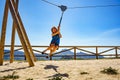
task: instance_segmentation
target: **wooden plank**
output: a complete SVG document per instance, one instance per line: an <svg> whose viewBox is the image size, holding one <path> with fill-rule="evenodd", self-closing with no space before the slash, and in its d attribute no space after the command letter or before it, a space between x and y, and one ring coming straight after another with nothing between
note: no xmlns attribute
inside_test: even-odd
<svg viewBox="0 0 120 80"><path fill-rule="evenodd" d="M75 56L73 55L55 55L52 57L57 57L70 56ZM24 57L24 55L13 55L16 57ZM38 55L35 57L46 57L46 55ZM109 55L99 55L101 56L113 56L111 57L115 56L114 57L116 56L111 54ZM94 55L75 55L78 56L96 56ZM8 57L9 57L9 56L8 55ZM107 58L108 58L109 57L107 57Z"/></svg>
<svg viewBox="0 0 120 80"><path fill-rule="evenodd" d="M40 53L42 53L42 51L37 50L33 49L33 51Z"/></svg>
<svg viewBox="0 0 120 80"><path fill-rule="evenodd" d="M95 55L95 53L87 50L76 48L79 50L90 53Z"/></svg>
<svg viewBox="0 0 120 80"><path fill-rule="evenodd" d="M58 46L61 48L70 48L75 47L80 48L78 47L83 48L97 48L95 47L102 48L109 48L118 47L119 49L120 46ZM32 47L37 48L45 48L49 46L41 45L31 45ZM12 45L5 45L5 47L10 47ZM21 45L15 45L15 47L21 47Z"/></svg>
<svg viewBox="0 0 120 80"><path fill-rule="evenodd" d="M16 22L17 26L16 28L21 42L26 56L27 60L29 64L29 66L32 66L30 67L34 66L34 64L29 51L27 47L27 45L23 36L24 36L22 32L21 27L22 26L20 22L20 20L22 19L18 18L19 12L18 13L15 9L15 5L12 3L15 3L10 0L9 1L9 3L10 11L12 15L13 20ZM21 20L21 22L22 22L22 21Z"/></svg>
<svg viewBox="0 0 120 80"><path fill-rule="evenodd" d="M14 52L17 51L21 50L22 49L24 48L18 48L20 49L15 49ZM4 52L4 54L10 53L12 51L7 51L9 52Z"/></svg>
<svg viewBox="0 0 120 80"><path fill-rule="evenodd" d="M116 48L111 48L113 49L109 49L101 52L98 54L102 54L110 51L115 49Z"/></svg>
<svg viewBox="0 0 120 80"><path fill-rule="evenodd" d="M72 48L64 50L54 53L54 55L57 54L68 51L73 49L75 48Z"/></svg>
<svg viewBox="0 0 120 80"><path fill-rule="evenodd" d="M0 65L3 65L3 61L4 51L5 40L6 34L7 23L8 15L8 8L9 8L8 4L8 0L6 0L6 2L5 6L3 19L2 26L1 36L0 45Z"/></svg>

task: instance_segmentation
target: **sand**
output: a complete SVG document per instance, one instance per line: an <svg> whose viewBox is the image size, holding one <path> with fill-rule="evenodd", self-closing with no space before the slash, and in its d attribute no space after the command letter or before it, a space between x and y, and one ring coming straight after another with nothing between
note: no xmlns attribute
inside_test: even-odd
<svg viewBox="0 0 120 80"><path fill-rule="evenodd" d="M0 77L5 76L9 74L12 74L15 70L16 74L14 75L19 75L20 77L20 78L16 80L25 80L30 78L34 80L48 80L55 76L59 75L63 77L64 80L120 80L120 74L116 75L109 75L101 73L102 72L99 72L105 68L111 67L115 69L118 69L119 74L120 72L120 59L102 59L100 60L72 60L56 61L39 61L35 62L35 66L33 67L29 67L28 62L22 61L13 61L15 62L11 64L7 61L5 61L3 66L0 66ZM83 72L87 72L89 74L80 75L82 74L79 74Z"/></svg>

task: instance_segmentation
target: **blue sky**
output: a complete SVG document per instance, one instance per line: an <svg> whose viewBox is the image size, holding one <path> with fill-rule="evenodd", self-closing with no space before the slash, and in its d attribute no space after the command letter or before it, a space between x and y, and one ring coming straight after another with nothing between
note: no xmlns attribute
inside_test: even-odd
<svg viewBox="0 0 120 80"><path fill-rule="evenodd" d="M61 40L61 44L59 45L80 45L78 46L87 45L91 45L89 46L98 45L113 45L117 46L120 45L120 35L119 37L120 31L120 6L116 6L118 7L113 7L93 8L89 8L73 9L69 9L65 12L62 23L61 28L61 32L63 36ZM32 45L49 45L49 44L51 40L51 27L53 26L57 26L59 22L59 19L61 15L61 13L60 9L52 5L50 5L40 0L19 0L19 11L23 22L30 41ZM103 5L120 4L120 0L47 0L49 1L59 5L65 5L71 7L82 6L86 6ZM10 12L9 14L8 22L7 27L7 29L6 44L10 44L11 40L12 24L12 20ZM4 10L5 0L1 0L0 5L0 32L1 30L3 14ZM20 44L20 42L17 34L16 37L15 44Z"/></svg>

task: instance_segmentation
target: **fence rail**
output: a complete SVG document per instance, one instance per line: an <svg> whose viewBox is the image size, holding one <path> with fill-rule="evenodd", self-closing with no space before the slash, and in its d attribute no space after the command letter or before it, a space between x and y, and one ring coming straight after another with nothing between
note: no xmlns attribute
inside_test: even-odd
<svg viewBox="0 0 120 80"><path fill-rule="evenodd" d="M54 53L54 57L64 56L67 54L61 55L55 55L58 54L68 51L73 50L74 55L73 53L73 55L70 54L70 56L74 56L74 60L78 59L77 58L77 56L91 56L95 56L96 59L99 59L99 56L107 56L116 58L120 58L120 52L119 54L120 50L120 46L61 46L58 48L65 48L65 50L62 50L58 52ZM34 47L33 51L36 52L40 53L43 52L34 48L47 48L49 46L43 46L33 45L32 47L33 49ZM21 45L15 45L15 48L18 48L13 51L18 51L23 49ZM81 54L82 55L78 54L80 55L77 54L77 50L88 54L84 55L83 55ZM5 48L9 47L7 48L9 48L12 46L10 45L5 45ZM113 52L108 54L107 52L109 52L111 51ZM38 57L44 57L42 56L35 56ZM92 50L88 50L90 49L94 49L94 51ZM6 52L4 53L8 53L10 52Z"/></svg>

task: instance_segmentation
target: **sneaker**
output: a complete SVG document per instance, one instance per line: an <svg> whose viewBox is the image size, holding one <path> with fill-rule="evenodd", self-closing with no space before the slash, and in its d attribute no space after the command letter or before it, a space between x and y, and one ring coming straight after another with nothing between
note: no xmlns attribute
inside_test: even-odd
<svg viewBox="0 0 120 80"><path fill-rule="evenodd" d="M49 56L46 56L46 58L49 58Z"/></svg>
<svg viewBox="0 0 120 80"><path fill-rule="evenodd" d="M43 51L41 54L45 54Z"/></svg>

